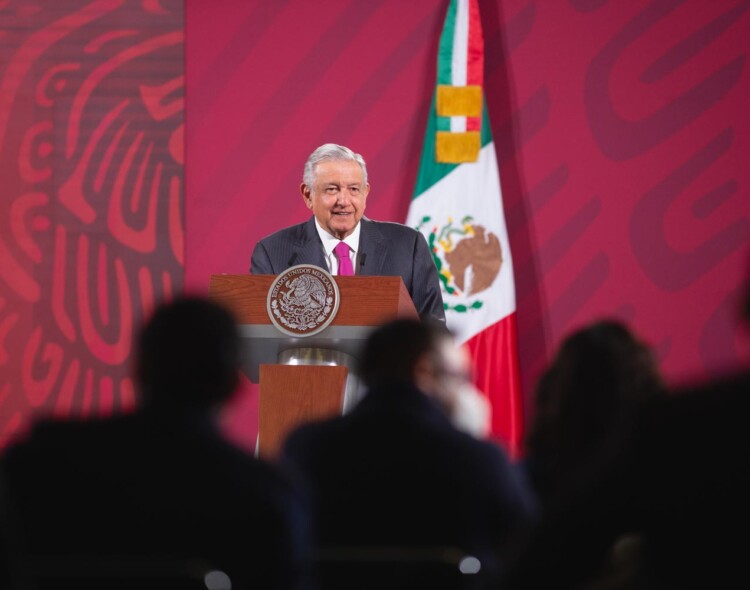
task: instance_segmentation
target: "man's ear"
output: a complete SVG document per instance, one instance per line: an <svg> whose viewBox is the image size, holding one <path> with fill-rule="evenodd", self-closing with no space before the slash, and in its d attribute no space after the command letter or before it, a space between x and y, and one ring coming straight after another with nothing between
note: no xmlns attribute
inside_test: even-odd
<svg viewBox="0 0 750 590"><path fill-rule="evenodd" d="M307 185L305 183L301 183L300 188L300 192L305 202L306 206L310 209L312 209L312 199L311 188Z"/></svg>

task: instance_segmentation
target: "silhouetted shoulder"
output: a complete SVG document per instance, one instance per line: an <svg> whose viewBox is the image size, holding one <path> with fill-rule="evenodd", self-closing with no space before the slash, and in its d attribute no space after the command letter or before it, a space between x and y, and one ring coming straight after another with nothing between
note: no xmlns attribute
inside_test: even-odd
<svg viewBox="0 0 750 590"><path fill-rule="evenodd" d="M731 374L725 375L714 380L689 386L685 386L675 389L674 395L671 399L672 405L681 405L690 406L694 404L705 404L709 406L723 407L729 402L746 406L750 403L750 370Z"/></svg>

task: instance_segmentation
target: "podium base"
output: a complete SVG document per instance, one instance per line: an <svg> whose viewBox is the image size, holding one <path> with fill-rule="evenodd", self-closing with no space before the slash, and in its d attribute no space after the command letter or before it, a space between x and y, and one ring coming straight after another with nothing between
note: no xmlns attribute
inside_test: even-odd
<svg viewBox="0 0 750 590"><path fill-rule="evenodd" d="M281 351L278 356L278 363L293 366L303 365L316 366L345 366L348 371L341 409L342 414L346 414L360 401L364 394L364 388L357 376L357 361L353 356L343 351L317 347L296 347Z"/></svg>
<svg viewBox="0 0 750 590"><path fill-rule="evenodd" d="M266 459L276 459L288 434L298 426L305 423L340 415L348 370L343 366L265 364L260 366L261 379L259 405L259 431L257 451L259 456Z"/></svg>

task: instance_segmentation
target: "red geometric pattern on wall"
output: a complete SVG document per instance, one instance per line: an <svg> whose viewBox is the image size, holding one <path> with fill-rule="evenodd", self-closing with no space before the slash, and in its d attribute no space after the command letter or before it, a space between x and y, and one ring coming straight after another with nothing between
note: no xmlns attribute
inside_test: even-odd
<svg viewBox="0 0 750 590"><path fill-rule="evenodd" d="M131 345L136 328L155 303L182 289L184 237L183 175L184 63L183 3L179 0L13 1L0 1L0 290L0 446L39 413L88 417L131 409L135 403L130 362Z"/></svg>

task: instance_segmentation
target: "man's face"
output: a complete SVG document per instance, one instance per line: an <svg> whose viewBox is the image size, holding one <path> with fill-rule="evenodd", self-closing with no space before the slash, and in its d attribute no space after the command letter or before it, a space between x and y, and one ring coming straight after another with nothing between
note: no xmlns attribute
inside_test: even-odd
<svg viewBox="0 0 750 590"><path fill-rule="evenodd" d="M436 366L435 394L448 405L452 405L455 397L460 388L471 382L471 361L466 348L457 345L452 338L443 338L439 345Z"/></svg>
<svg viewBox="0 0 750 590"><path fill-rule="evenodd" d="M438 349L433 396L443 407L456 427L478 438L485 438L489 435L491 427L491 407L488 401L471 382L471 362L467 349L462 346L457 346L451 339L445 338Z"/></svg>
<svg viewBox="0 0 750 590"><path fill-rule="evenodd" d="M300 188L306 204L312 211L320 226L339 239L343 239L352 233L359 222L365 210L366 198L369 192L369 184L365 184L362 170L357 162L348 160L324 161L316 166L314 186L309 186L303 183Z"/></svg>

